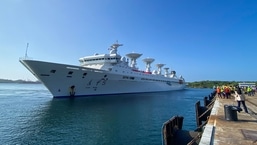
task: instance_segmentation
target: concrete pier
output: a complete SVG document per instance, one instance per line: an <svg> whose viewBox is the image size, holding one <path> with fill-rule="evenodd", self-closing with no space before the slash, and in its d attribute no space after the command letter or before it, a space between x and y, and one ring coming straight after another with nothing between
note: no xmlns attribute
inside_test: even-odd
<svg viewBox="0 0 257 145"><path fill-rule="evenodd" d="M233 96L230 97L230 99L223 99L216 97L216 99L209 118L207 123L204 129L199 145L257 145L257 96L255 93L255 96L247 96L246 94L246 105L248 109L249 113L249 114L244 112L244 110L239 113L238 111L237 114L237 119L239 120L234 121L230 121L225 118L224 105L226 105L237 106L237 102L235 101ZM242 105L241 103L241 108L243 108Z"/></svg>

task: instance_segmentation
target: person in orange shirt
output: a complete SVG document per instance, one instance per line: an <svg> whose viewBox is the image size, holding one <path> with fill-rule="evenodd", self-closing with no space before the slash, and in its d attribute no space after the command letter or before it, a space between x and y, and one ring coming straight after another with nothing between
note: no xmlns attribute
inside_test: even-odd
<svg viewBox="0 0 257 145"><path fill-rule="evenodd" d="M222 98L221 94L221 90L219 86L218 85L216 91L217 93L219 98Z"/></svg>
<svg viewBox="0 0 257 145"><path fill-rule="evenodd" d="M226 99L228 99L230 95L230 91L229 87L225 87L225 89L224 90Z"/></svg>

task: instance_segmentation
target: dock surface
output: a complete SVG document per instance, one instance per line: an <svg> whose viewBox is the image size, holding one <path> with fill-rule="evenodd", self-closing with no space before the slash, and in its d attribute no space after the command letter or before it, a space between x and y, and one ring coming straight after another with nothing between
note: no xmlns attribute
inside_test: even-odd
<svg viewBox="0 0 257 145"><path fill-rule="evenodd" d="M257 114L256 116L257 110L257 96L255 93L255 96L247 96L246 94L246 100L245 102L248 109L249 114L244 112L244 110L239 113L238 111L237 114L237 119L239 119L235 121L227 120L225 117L224 105L226 105L237 106L237 102L235 101L233 96L232 95L229 99L225 99L216 97L216 99L209 118L207 123L204 129L199 145L257 145ZM241 103L241 108L243 108L242 104Z"/></svg>

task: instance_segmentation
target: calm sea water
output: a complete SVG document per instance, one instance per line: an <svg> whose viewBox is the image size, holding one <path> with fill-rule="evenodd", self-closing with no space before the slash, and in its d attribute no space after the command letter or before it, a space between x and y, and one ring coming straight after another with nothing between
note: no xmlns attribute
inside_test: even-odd
<svg viewBox="0 0 257 145"><path fill-rule="evenodd" d="M162 136L161 132L163 123L173 116L177 115L184 116L183 130L193 130L196 128L195 113L195 103L199 100L203 103L203 97L211 93L212 89L187 89L183 91L179 91L160 93L151 93L132 95L121 95L109 96L89 97L70 99L54 99L46 88L40 84L8 84L0 83L0 144L58 144L98 145L162 145Z"/></svg>

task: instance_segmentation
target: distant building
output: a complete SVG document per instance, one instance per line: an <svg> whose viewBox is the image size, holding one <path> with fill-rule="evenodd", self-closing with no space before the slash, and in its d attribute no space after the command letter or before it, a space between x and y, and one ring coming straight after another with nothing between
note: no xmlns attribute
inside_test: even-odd
<svg viewBox="0 0 257 145"><path fill-rule="evenodd" d="M252 87L256 87L256 83L252 83L248 82L247 83L243 82L244 83L239 83L239 87L248 87L248 86Z"/></svg>

